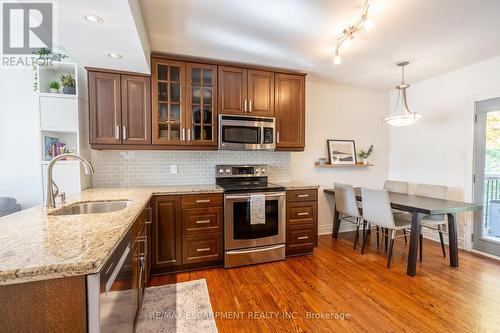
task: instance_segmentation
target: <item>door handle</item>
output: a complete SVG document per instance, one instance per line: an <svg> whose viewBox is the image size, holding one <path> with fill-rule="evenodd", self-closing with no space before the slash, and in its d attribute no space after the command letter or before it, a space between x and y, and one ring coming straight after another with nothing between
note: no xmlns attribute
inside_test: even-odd
<svg viewBox="0 0 500 333"><path fill-rule="evenodd" d="M310 237L306 236L301 236L296 238L299 240L307 239Z"/></svg>
<svg viewBox="0 0 500 333"><path fill-rule="evenodd" d="M195 251L199 252L203 252L210 251L210 248L200 248Z"/></svg>
<svg viewBox="0 0 500 333"><path fill-rule="evenodd" d="M309 194L300 194L296 196L299 198L305 198L309 197Z"/></svg>
<svg viewBox="0 0 500 333"><path fill-rule="evenodd" d="M185 141L186 140L185 133L185 128L181 128L181 141Z"/></svg>
<svg viewBox="0 0 500 333"><path fill-rule="evenodd" d="M249 112L252 112L252 100L249 100Z"/></svg>
<svg viewBox="0 0 500 333"><path fill-rule="evenodd" d="M187 129L187 141L191 141L191 129L189 129L191 128Z"/></svg>
<svg viewBox="0 0 500 333"><path fill-rule="evenodd" d="M196 224L203 224L210 223L210 220L200 220L196 221Z"/></svg>
<svg viewBox="0 0 500 333"><path fill-rule="evenodd" d="M296 216L306 216L310 214L307 212L300 212L296 214L298 215Z"/></svg>
<svg viewBox="0 0 500 333"><path fill-rule="evenodd" d="M280 142L280 138L279 131L277 131L276 136L276 143L279 143Z"/></svg>
<svg viewBox="0 0 500 333"><path fill-rule="evenodd" d="M244 100L244 111L247 112L247 105L248 101L246 100Z"/></svg>
<svg viewBox="0 0 500 333"><path fill-rule="evenodd" d="M122 129L122 134L123 140L126 140L127 138L127 130L126 126L123 126Z"/></svg>

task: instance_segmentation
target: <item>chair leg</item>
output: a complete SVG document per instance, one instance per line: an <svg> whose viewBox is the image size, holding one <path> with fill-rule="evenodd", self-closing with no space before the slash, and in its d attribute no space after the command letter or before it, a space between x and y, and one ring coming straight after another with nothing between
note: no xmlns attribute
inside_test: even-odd
<svg viewBox="0 0 500 333"><path fill-rule="evenodd" d="M370 228L370 223L368 223L366 228L363 233L363 238L362 245L361 254L364 254L365 248L366 248L366 244L368 236L367 230ZM363 222L366 223L366 221Z"/></svg>
<svg viewBox="0 0 500 333"><path fill-rule="evenodd" d="M354 250L356 250L356 247L359 236L360 223L359 218L357 218L356 233L355 232L354 246Z"/></svg>
<svg viewBox="0 0 500 333"><path fill-rule="evenodd" d="M391 238L390 238L388 251L387 256L387 268L390 268L390 266L392 255L394 242L395 238L395 234L396 230L392 230L391 234Z"/></svg>
<svg viewBox="0 0 500 333"><path fill-rule="evenodd" d="M406 229L403 229L404 238L405 240L405 244L407 244L407 240Z"/></svg>
<svg viewBox="0 0 500 333"><path fill-rule="evenodd" d="M423 235L422 230L420 230L419 241L419 252L420 262L422 262L423 258Z"/></svg>
<svg viewBox="0 0 500 333"><path fill-rule="evenodd" d="M377 240L377 249L379 246L379 226L376 226Z"/></svg>
<svg viewBox="0 0 500 333"><path fill-rule="evenodd" d="M443 233L441 227L441 225L438 225L438 229L441 245L443 256L444 257L446 258L445 246L444 242Z"/></svg>
<svg viewBox="0 0 500 333"><path fill-rule="evenodd" d="M385 245L385 249L387 252L388 248L388 229L386 228L384 228L384 233Z"/></svg>

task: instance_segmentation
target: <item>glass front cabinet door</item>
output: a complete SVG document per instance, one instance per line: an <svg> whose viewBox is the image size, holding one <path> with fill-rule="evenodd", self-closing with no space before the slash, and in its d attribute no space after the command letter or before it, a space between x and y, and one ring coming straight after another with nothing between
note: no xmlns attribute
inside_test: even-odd
<svg viewBox="0 0 500 333"><path fill-rule="evenodd" d="M172 145L176 145L185 144L185 63L153 58L152 84L153 86L152 92L153 96L153 144Z"/></svg>
<svg viewBox="0 0 500 333"><path fill-rule="evenodd" d="M213 65L189 63L153 58L153 71L152 75L153 89L153 144L168 145L203 146L217 148L217 90L217 66Z"/></svg>
<svg viewBox="0 0 500 333"><path fill-rule="evenodd" d="M187 63L187 80L186 123L187 131L186 133L188 144L198 146L217 146L216 126L217 120L217 66L202 64Z"/></svg>

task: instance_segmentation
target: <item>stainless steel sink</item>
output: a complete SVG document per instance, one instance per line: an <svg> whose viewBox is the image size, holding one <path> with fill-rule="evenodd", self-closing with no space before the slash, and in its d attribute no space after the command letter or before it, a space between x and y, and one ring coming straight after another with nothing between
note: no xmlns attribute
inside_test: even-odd
<svg viewBox="0 0 500 333"><path fill-rule="evenodd" d="M118 211L126 208L130 204L130 200L118 200L114 201L99 201L85 202L73 204L67 206L50 214L51 215L70 215L91 214L106 213Z"/></svg>

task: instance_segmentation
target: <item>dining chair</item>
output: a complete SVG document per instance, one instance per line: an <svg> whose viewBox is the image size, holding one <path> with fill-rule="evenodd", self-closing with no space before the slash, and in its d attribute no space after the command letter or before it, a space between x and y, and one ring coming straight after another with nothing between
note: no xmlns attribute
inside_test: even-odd
<svg viewBox="0 0 500 333"><path fill-rule="evenodd" d="M389 195L387 190L378 190L363 188L361 190L363 206L363 217L367 224L363 236L362 248L361 253L363 254L365 250L368 233L367 231L372 225L382 227L391 233L387 255L387 268L390 268L390 266L395 238L403 236L404 235L397 236L397 231L404 230L411 232L411 215L407 214L394 214L390 202Z"/></svg>
<svg viewBox="0 0 500 333"><path fill-rule="evenodd" d="M409 190L409 183L407 182L390 180L386 180L384 183L384 187L383 188L390 192L398 193L403 194L408 194ZM407 214L409 213L399 210L393 209L394 214L395 213L402 214ZM407 242L407 238L405 230L404 233L405 245ZM387 235L385 238L386 244L386 248L387 246Z"/></svg>
<svg viewBox="0 0 500 333"><path fill-rule="evenodd" d="M356 249L356 245L359 237L359 231L361 223L363 223L363 233L365 229L365 224L359 207L358 207L355 193L354 189L352 185L342 184L338 183L334 183L335 195L335 208L338 212L340 221L344 220L345 221L352 223L356 225L356 232L354 242L354 249Z"/></svg>
<svg viewBox="0 0 500 333"><path fill-rule="evenodd" d="M433 230L437 230L439 234L442 251L444 257L446 257L445 247L443 235L443 226L447 224L447 220L446 215L424 215L421 220L420 239L419 238L420 248L420 261L422 261L423 230L424 227ZM439 185L417 184L415 195L420 196L433 198L440 199L446 199L448 187L447 186Z"/></svg>

